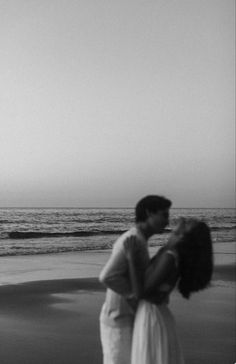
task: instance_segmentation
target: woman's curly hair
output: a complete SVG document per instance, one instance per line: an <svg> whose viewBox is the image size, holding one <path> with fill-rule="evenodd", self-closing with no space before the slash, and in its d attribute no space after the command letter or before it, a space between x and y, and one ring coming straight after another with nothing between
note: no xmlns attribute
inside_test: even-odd
<svg viewBox="0 0 236 364"><path fill-rule="evenodd" d="M203 221L197 221L190 230L190 231L186 233L182 241L177 248L179 257L179 263L180 277L177 285L178 289L182 296L188 299L193 292L196 292L205 288L209 285L212 276L213 268L213 264L212 241L209 227Z"/></svg>

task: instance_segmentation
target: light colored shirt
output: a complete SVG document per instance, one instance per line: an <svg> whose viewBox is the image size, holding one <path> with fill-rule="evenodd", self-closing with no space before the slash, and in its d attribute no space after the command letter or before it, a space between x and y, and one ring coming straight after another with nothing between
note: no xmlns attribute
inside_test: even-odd
<svg viewBox="0 0 236 364"><path fill-rule="evenodd" d="M113 246L113 250L110 258L100 274L99 279L108 287L107 289L105 302L102 308L100 319L104 324L111 326L121 326L128 325L133 322L135 312L128 303L125 297L132 293L131 288L131 284L129 274L129 267L124 248L124 243L128 237L135 236L137 243L134 254L134 263L140 276L143 278L150 259L148 251L147 240L137 227L134 227L120 236Z"/></svg>

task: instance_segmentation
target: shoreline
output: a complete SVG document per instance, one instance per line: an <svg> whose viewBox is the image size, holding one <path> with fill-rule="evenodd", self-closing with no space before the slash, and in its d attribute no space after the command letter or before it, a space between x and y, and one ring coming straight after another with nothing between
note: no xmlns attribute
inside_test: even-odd
<svg viewBox="0 0 236 364"><path fill-rule="evenodd" d="M55 279L39 280L8 284L0 285L0 295L8 293L11 294L16 294L21 291L25 293L31 292L32 288L35 292L42 293L60 293L82 289L98 291L105 291L105 289L98 280L98 277L84 277L82 278L62 278ZM217 281L232 282L236 283L236 264L226 264L224 265L215 265L212 280L212 284ZM1 306L1 300L0 303Z"/></svg>
<svg viewBox="0 0 236 364"><path fill-rule="evenodd" d="M102 268L107 261L112 250L87 250L87 251L55 253L49 254L26 255L8 256L0 257L0 287L3 285L14 284L33 281L60 279L85 278L98 277L99 274ZM214 244L214 259L215 267L236 264L236 242L227 245L224 243L218 243ZM159 247L149 247L150 257L157 251Z"/></svg>

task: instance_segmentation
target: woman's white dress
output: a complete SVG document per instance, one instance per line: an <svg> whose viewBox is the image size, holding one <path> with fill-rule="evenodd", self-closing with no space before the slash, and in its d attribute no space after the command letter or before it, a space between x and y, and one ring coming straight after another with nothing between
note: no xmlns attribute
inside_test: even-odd
<svg viewBox="0 0 236 364"><path fill-rule="evenodd" d="M184 361L176 330L176 326L174 318L166 303L164 303L157 305L144 300L141 300L138 306L135 318L133 333L132 345L131 364L184 364ZM163 290L171 291L174 288L163 283Z"/></svg>
<svg viewBox="0 0 236 364"><path fill-rule="evenodd" d="M143 300L139 304L136 315L133 334L131 364L184 364L184 360L176 331L175 321L169 309L167 304L155 305Z"/></svg>

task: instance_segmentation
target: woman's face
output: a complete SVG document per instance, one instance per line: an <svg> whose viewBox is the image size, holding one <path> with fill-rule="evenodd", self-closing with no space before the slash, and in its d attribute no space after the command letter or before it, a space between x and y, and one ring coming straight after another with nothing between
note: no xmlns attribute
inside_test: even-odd
<svg viewBox="0 0 236 364"><path fill-rule="evenodd" d="M168 243L167 243L169 247L175 248L181 242L185 232L185 225L186 223L184 218L180 218L178 223L174 230L172 232L169 239L168 238Z"/></svg>
<svg viewBox="0 0 236 364"><path fill-rule="evenodd" d="M179 221L177 225L173 231L174 234L177 235L183 235L185 233L186 225L186 219L182 217L179 220Z"/></svg>
<svg viewBox="0 0 236 364"><path fill-rule="evenodd" d="M169 242L173 241L173 245L180 243L185 234L189 233L194 226L196 226L197 222L197 220L193 219L188 219L181 217L177 225L173 231L172 234L172 238Z"/></svg>
<svg viewBox="0 0 236 364"><path fill-rule="evenodd" d="M191 231L198 223L198 220L194 219L187 219L185 225L185 232L187 233Z"/></svg>

